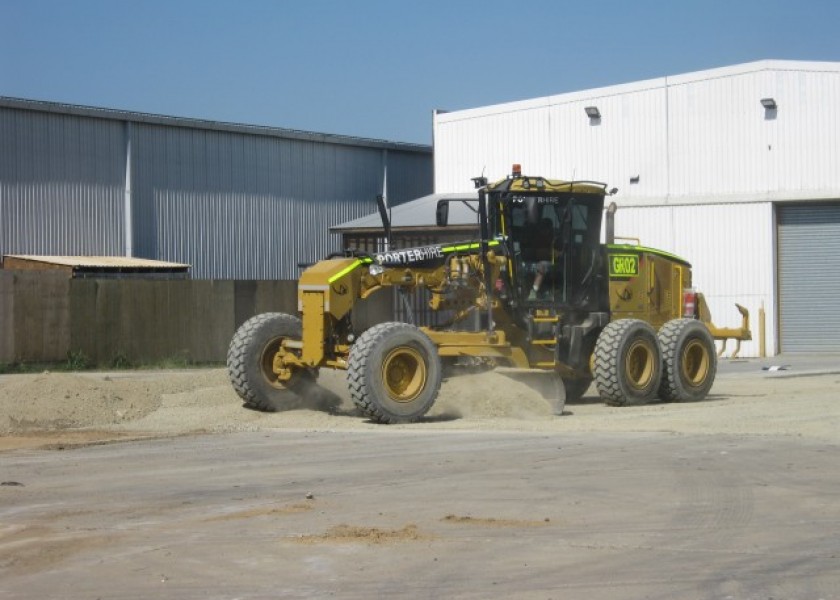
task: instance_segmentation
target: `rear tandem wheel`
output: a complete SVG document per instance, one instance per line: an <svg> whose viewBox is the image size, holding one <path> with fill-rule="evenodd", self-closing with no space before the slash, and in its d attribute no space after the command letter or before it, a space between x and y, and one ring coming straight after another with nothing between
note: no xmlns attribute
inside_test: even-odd
<svg viewBox="0 0 840 600"><path fill-rule="evenodd" d="M705 398L713 385L716 373L717 359L713 337L704 324L698 320L682 318L669 321L659 331L658 338L663 357L664 371L659 391L659 395L662 400L679 402L698 401Z"/></svg>

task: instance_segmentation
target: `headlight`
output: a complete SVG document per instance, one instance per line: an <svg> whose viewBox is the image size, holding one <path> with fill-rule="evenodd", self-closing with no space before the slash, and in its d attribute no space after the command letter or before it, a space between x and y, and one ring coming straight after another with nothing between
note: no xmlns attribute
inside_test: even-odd
<svg viewBox="0 0 840 600"><path fill-rule="evenodd" d="M380 275L384 272L385 268L381 265L373 264L369 267L369 272L372 276L376 276Z"/></svg>

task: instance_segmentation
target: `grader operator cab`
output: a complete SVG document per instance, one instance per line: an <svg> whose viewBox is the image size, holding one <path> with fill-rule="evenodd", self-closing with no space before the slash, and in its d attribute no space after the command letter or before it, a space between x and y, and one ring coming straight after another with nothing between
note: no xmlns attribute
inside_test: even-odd
<svg viewBox="0 0 840 600"><path fill-rule="evenodd" d="M321 261L302 272L298 287L298 316L277 313L257 315L241 326L230 343L227 362L231 383L246 405L263 410L281 410L290 396L314 381L320 368L346 369L351 398L363 414L380 423L415 422L431 408L439 392L445 364L476 362L549 377L555 383L554 411L561 415L566 401L581 398L594 379L601 398L610 405L644 404L658 397L668 402L704 399L716 375L715 331L702 295L693 290L689 262L659 250L613 243L613 203L606 211L607 244L599 242L606 195L605 184L586 181L567 182L524 176L516 165L511 176L491 184L481 177L474 180L479 194L474 206L480 231L479 239L366 254L348 250L345 256ZM355 303L388 286L410 291L423 287L430 292L429 307L447 316L443 326L419 327L403 322L385 322L357 332L350 317ZM728 338L749 339L748 313L742 307L742 328L723 330ZM437 225L447 226L449 206L445 200L437 204Z"/></svg>

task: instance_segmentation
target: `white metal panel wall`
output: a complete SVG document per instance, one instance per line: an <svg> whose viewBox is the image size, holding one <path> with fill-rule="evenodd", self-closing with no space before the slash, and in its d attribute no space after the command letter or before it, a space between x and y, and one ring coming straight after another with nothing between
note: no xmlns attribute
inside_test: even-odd
<svg viewBox="0 0 840 600"><path fill-rule="evenodd" d="M840 72L829 73L804 70L782 70L768 73L767 88L779 103L777 115L770 125L776 129L773 148L769 174L779 192L798 192L802 190L838 190L840 186Z"/></svg>
<svg viewBox="0 0 840 600"><path fill-rule="evenodd" d="M435 153L434 157L436 185L448 192L465 192L473 189L471 178L484 175L493 180L502 178L510 173L512 163L522 164L525 172L533 174L546 174L551 167L550 114L547 106L536 106L531 109L497 114L490 118L469 115L435 128ZM435 115L436 123L447 115Z"/></svg>
<svg viewBox="0 0 840 600"><path fill-rule="evenodd" d="M521 164L525 173L564 179L585 179L601 181L620 188L627 197L667 193L667 140L664 117L668 111L664 87L648 86L624 94L612 93L586 98L551 97L538 104L517 105L508 112L502 108L485 114L468 111L461 118L458 113L436 115L435 142L435 179L437 192L464 192L472 188L469 177L484 173L493 181L508 174L513 163ZM602 116L591 120L584 111L586 106L597 106ZM639 183L630 183L631 178L638 178Z"/></svg>
<svg viewBox="0 0 840 600"><path fill-rule="evenodd" d="M671 197L688 196L745 194L753 196L764 194L775 199L791 192L799 196L805 191L825 191L840 186L840 73L787 70L765 70L756 72L669 85L669 126L671 177ZM777 110L765 110L759 100L771 96L779 106Z"/></svg>
<svg viewBox="0 0 840 600"><path fill-rule="evenodd" d="M692 196L740 194L768 191L768 176L773 149L775 122L765 118L765 110L759 102L762 97L774 95L765 83L767 77L764 72L751 73L673 84L669 88L668 126L669 130L670 196Z"/></svg>
<svg viewBox="0 0 840 600"><path fill-rule="evenodd" d="M585 179L605 182L611 187L619 187L626 199L640 194L665 194L667 190L667 139L664 128L660 126L666 110L666 96L663 89L654 87L618 94L605 95L553 104L550 110L550 164L546 171L527 171L562 179ZM585 110L586 106L596 106L601 114L601 119L588 119ZM637 177L640 182L631 184L630 180Z"/></svg>
<svg viewBox="0 0 840 600"><path fill-rule="evenodd" d="M758 356L758 311L763 305L766 315L766 350L769 355L776 354L776 324L773 208L770 203L667 207L634 207L620 208L616 214L616 235L638 237L642 244L671 252L688 260L692 265L693 284L707 298L715 325L723 327L740 326L740 315L734 303L744 305L750 312L753 341L742 343L741 357Z"/></svg>
<svg viewBox="0 0 840 600"><path fill-rule="evenodd" d="M840 63L800 63L788 61L766 61L636 83L435 115L435 192L440 193L467 191L470 179L484 168L491 180L506 175L512 162L522 163L524 172L559 178L597 179L618 187L638 204L662 204L670 201L705 202L712 196L727 202L740 200L755 201L803 198L815 193L820 197L835 197L830 191L840 189ZM597 106L602 116L598 122L589 121L583 110L588 105ZM767 112L759 101L767 96L775 99L779 109Z"/></svg>

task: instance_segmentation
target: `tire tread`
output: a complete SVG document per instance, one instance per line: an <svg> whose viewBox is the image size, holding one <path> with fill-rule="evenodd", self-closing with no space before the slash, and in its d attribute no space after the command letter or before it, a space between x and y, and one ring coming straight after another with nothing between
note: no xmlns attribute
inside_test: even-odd
<svg viewBox="0 0 840 600"><path fill-rule="evenodd" d="M413 325L400 322L386 322L375 325L367 330L356 340L351 348L348 363L347 380L351 398L358 409L366 416L376 422L386 424L400 423L415 419L409 419L388 413L374 397L369 385L366 381L366 375L371 357L373 352L383 340L401 329L409 330L417 330ZM436 377L436 386L433 392L433 398L437 396L441 382L440 377Z"/></svg>
<svg viewBox="0 0 840 600"><path fill-rule="evenodd" d="M247 369L249 362L248 350L259 330L269 322L275 321L291 331L297 330L299 336L301 321L297 317L283 313L261 313L251 318L238 328L231 341L228 350L226 360L229 379L238 396L242 399L245 405L258 410L270 412L276 410L276 406L270 399L263 396L248 376Z"/></svg>
<svg viewBox="0 0 840 600"><path fill-rule="evenodd" d="M695 323L700 323L694 319L682 318L669 321L659 330L658 337L663 359L663 375L659 390L659 397L665 402L676 402L695 401L706 397L707 391L689 396L688 391L684 389L679 379L679 366L674 364L674 359L678 356L677 347L686 329L690 327L696 327ZM708 387L710 388L716 374L716 364L717 356L715 351L713 339L706 329L708 337L706 341L707 348L710 352L710 377L712 381Z"/></svg>
<svg viewBox="0 0 840 600"><path fill-rule="evenodd" d="M621 319L607 324L599 336L595 348L595 359L594 363L595 381L600 395L605 403L611 406L625 406L643 403L640 399L626 396L621 383L620 356L623 340L630 329L642 326L650 327L646 322L636 319ZM654 389L659 389L659 382Z"/></svg>

